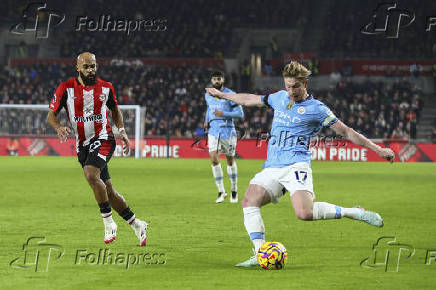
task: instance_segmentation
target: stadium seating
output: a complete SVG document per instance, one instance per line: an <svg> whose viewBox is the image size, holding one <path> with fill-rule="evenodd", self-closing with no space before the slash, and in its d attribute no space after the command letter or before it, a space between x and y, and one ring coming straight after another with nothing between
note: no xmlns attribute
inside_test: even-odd
<svg viewBox="0 0 436 290"><path fill-rule="evenodd" d="M146 2L149 8L145 11L136 11L143 1L137 1L137 5L132 0L128 6L119 1L111 0L109 1L92 1L86 5L87 13L94 15L108 14L104 7L112 7L112 17L122 17L126 15L134 15L138 19L165 20L166 29L158 32L144 32L127 35L122 32L94 32L78 33L71 31L63 40L61 51L61 56L69 57L76 56L79 52L91 50L101 57L148 57L152 56L179 57L220 57L227 55L232 37L233 28L247 27L254 28L258 27L267 28L291 28L304 21L305 15L292 7L298 4L301 9L300 1L294 0L290 1L280 0L270 1L266 7L261 0L251 1L246 0L233 2L231 6L227 1L199 2L194 0L180 1L168 1L154 0Z"/></svg>
<svg viewBox="0 0 436 290"><path fill-rule="evenodd" d="M100 66L99 77L114 83L119 104L137 104L147 107L145 136L162 136L169 135L175 137L194 137L202 133L202 127L205 112L204 89L209 83L209 76L214 67L188 66L171 67L166 66ZM413 129L410 120L418 119L422 106L422 93L408 81L399 80L393 85L369 82L359 84L348 81L342 81L332 90L314 92L315 97L324 102L345 122L366 136L374 138L393 138L407 139ZM74 74L71 67L63 65L35 65L12 68L5 67L0 74L0 101L4 104L48 104L57 85ZM265 108L245 108L245 119L236 123L239 131L247 138L256 138L258 134L268 132L272 117L272 110ZM1 124L1 128L9 128L12 134L36 134L50 132L45 121L45 115L41 112L34 112L35 116L25 116L23 127L15 123ZM14 119L1 115L0 122L7 122ZM234 88L232 79L228 79L229 88ZM10 110L2 114L18 114ZM328 129L322 134L333 134ZM265 94L265 91L256 91L260 94ZM134 118L132 114L124 118ZM134 128L126 128L132 133Z"/></svg>

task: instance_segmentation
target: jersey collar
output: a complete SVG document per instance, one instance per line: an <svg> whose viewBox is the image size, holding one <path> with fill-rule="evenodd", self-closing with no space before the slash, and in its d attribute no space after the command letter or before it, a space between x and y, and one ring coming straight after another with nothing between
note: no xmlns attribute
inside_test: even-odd
<svg viewBox="0 0 436 290"><path fill-rule="evenodd" d="M300 104L311 99L313 99L313 97L310 93L307 98L303 100L299 101L295 101L295 103Z"/></svg>

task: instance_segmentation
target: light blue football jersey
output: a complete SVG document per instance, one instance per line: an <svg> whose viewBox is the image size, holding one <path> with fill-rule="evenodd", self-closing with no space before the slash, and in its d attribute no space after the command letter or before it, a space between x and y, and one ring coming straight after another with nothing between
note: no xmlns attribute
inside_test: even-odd
<svg viewBox="0 0 436 290"><path fill-rule="evenodd" d="M205 98L207 106L206 118L206 122L209 122L209 129L208 134L223 139L227 139L233 136L236 136L236 132L234 123L233 118L229 117L218 117L214 115L214 110L219 110L228 113L234 111L238 111L237 116L242 118L243 114L242 107L232 101L227 100L218 98L212 96L205 92ZM227 93L236 93L228 88L223 88L222 92Z"/></svg>
<svg viewBox="0 0 436 290"><path fill-rule="evenodd" d="M288 111L287 107L290 101L287 91L282 90L273 94L262 96L262 101L274 110L274 115L268 143L267 159L263 166L265 168L280 168L300 162L307 162L310 167L311 153L309 149L311 138L317 134L323 127L328 127L339 120L324 103L315 99L310 95L305 100L294 103Z"/></svg>

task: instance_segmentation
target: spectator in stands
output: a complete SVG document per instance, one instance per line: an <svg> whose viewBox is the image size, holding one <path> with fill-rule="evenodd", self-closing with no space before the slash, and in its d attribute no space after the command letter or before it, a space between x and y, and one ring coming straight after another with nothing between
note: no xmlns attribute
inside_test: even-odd
<svg viewBox="0 0 436 290"><path fill-rule="evenodd" d="M334 87L339 83L341 79L341 75L338 71L334 70L333 70L330 75L330 82L333 87Z"/></svg>

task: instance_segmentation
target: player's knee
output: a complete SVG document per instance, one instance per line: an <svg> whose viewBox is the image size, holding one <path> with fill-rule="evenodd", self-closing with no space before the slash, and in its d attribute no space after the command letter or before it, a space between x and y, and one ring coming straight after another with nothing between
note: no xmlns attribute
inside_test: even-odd
<svg viewBox="0 0 436 290"><path fill-rule="evenodd" d="M295 212L298 219L305 221L309 221L313 220L313 214L312 210L308 209L298 209L300 210L296 210L296 212Z"/></svg>
<svg viewBox="0 0 436 290"><path fill-rule="evenodd" d="M244 208L249 206L249 201L246 197L245 195L244 197L241 201L241 206Z"/></svg>
<svg viewBox="0 0 436 290"><path fill-rule="evenodd" d="M227 157L227 164L230 166L232 166L234 161L233 158L234 157Z"/></svg>
<svg viewBox="0 0 436 290"><path fill-rule="evenodd" d="M217 158L215 159L215 158L211 160L211 161L213 165L213 166L217 166L219 164L219 160Z"/></svg>
<svg viewBox="0 0 436 290"><path fill-rule="evenodd" d="M248 207L259 207L261 206L261 202L260 201L256 199L254 194L250 194L248 191L244 196L241 202L241 205L243 208Z"/></svg>
<svg viewBox="0 0 436 290"><path fill-rule="evenodd" d="M84 169L85 178L86 178L89 183L93 183L98 182L98 181L100 178L98 172L91 170Z"/></svg>

